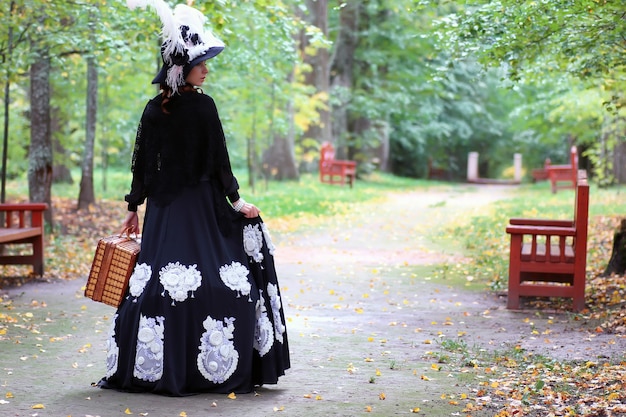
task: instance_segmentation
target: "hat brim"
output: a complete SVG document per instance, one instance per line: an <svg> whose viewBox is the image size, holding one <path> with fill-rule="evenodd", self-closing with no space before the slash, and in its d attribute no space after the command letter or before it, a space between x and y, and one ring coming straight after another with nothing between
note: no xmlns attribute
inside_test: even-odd
<svg viewBox="0 0 626 417"><path fill-rule="evenodd" d="M224 47L222 46L216 46L210 48L204 53L200 55L185 65L185 75L196 65L201 62L214 57L223 51ZM166 82L167 74L169 67L168 65L164 63L156 77L152 80L152 84L162 84Z"/></svg>

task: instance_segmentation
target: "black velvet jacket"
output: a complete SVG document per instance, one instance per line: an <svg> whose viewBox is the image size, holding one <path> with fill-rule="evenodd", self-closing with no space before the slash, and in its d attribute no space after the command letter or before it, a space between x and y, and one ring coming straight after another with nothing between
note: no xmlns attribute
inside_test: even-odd
<svg viewBox="0 0 626 417"><path fill-rule="evenodd" d="M195 91L181 92L164 105L169 113L164 113L161 107L162 99L161 94L149 101L144 110L137 132L132 162L132 172L133 176L130 193L125 196L129 211L136 211L138 206L148 197L155 203L163 206L169 204L183 187L197 184L201 181L212 181L219 190L232 202L239 200L239 185L232 172L222 127L214 101L211 97Z"/></svg>

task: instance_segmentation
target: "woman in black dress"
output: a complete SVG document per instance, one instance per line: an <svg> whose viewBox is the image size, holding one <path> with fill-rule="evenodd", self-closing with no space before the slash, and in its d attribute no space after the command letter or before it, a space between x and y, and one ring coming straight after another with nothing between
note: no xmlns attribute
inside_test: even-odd
<svg viewBox="0 0 626 417"><path fill-rule="evenodd" d="M107 373L98 385L103 388L181 396L204 392L247 393L261 384L274 384L290 365L284 314L273 259L274 246L257 207L244 201L238 194L238 183L232 172L220 119L213 99L198 89L207 75L206 61L222 51L225 45L203 28L205 18L200 12L186 5L178 5L173 11L161 0L144 1L128 0L129 7L150 4L156 9L163 23L164 41L161 50L164 66L153 82L160 84L162 92L146 104L138 129L132 163L133 176L130 193L125 197L129 212L122 226L131 233L139 231L137 206L146 202L140 255L129 285L128 295L116 312L107 342Z"/></svg>

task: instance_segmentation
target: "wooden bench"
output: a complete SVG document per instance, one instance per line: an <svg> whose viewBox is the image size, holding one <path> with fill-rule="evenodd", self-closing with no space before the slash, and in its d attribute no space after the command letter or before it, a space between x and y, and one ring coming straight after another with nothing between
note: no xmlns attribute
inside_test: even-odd
<svg viewBox="0 0 626 417"><path fill-rule="evenodd" d="M548 172L548 168L551 164L551 159L547 158L544 163L544 167L542 168L538 168L534 169L531 171L532 181L534 183L540 181L548 180L549 178Z"/></svg>
<svg viewBox="0 0 626 417"><path fill-rule="evenodd" d="M0 264L3 265L15 264L20 265L32 265L34 274L42 276L44 271L44 228L43 213L49 206L44 203L18 203L14 204L0 204L0 216L3 216L0 231L0 246L2 250L0 253ZM6 254L5 244L28 244L32 245L32 252L30 255L18 254L14 255Z"/></svg>
<svg viewBox="0 0 626 417"><path fill-rule="evenodd" d="M437 180L450 180L450 172L446 169L435 165L431 157L428 157L428 167L427 178Z"/></svg>
<svg viewBox="0 0 626 417"><path fill-rule="evenodd" d="M326 142L321 145L319 165L320 180L322 183L337 184L343 185L347 182L352 189L356 174L356 162L348 160L339 160L335 159L335 150L332 144Z"/></svg>
<svg viewBox="0 0 626 417"><path fill-rule="evenodd" d="M525 219L517 218L510 219L506 231L510 236L509 282L507 309L519 309L520 297L526 296L543 297L560 297L573 299L573 309L578 312L585 308L585 295L589 190L585 170L579 170L576 191L574 220Z"/></svg>
<svg viewBox="0 0 626 417"><path fill-rule="evenodd" d="M558 189L574 189L576 186L578 166L578 155L576 146L572 146L570 152L570 164L564 165L550 165L546 168L551 184L552 193L556 193Z"/></svg>

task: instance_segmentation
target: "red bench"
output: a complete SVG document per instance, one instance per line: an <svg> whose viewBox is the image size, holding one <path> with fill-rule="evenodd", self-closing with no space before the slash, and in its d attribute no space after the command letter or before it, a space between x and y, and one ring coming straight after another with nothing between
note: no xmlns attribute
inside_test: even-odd
<svg viewBox="0 0 626 417"><path fill-rule="evenodd" d="M0 204L0 216L4 216L0 230L0 246L3 249L0 253L0 265L14 264L23 265L32 265L34 274L42 276L44 271L44 228L43 213L49 206L44 203L20 203L16 204ZM6 254L5 244L28 244L32 245L32 252L30 255L18 254Z"/></svg>
<svg viewBox="0 0 626 417"><path fill-rule="evenodd" d="M548 168L551 164L551 162L549 158L547 158L544 163L544 167L542 168L538 168L534 169L531 171L532 181L534 183L540 181L548 180L549 179L548 172Z"/></svg>
<svg viewBox="0 0 626 417"><path fill-rule="evenodd" d="M450 174L448 170L439 166L435 165L431 157L428 157L428 168L427 177L428 179L443 180L450 180Z"/></svg>
<svg viewBox="0 0 626 417"><path fill-rule="evenodd" d="M321 145L319 165L320 180L322 183L337 184L345 185L346 181L352 188L356 173L356 162L348 160L339 160L335 159L335 150L332 144L326 142Z"/></svg>
<svg viewBox="0 0 626 417"><path fill-rule="evenodd" d="M589 190L585 171L581 169L578 173L576 192L574 220L564 220L524 219L516 218L510 219L506 231L510 236L509 283L507 309L519 309L521 296L572 298L574 311L581 311L585 306L585 295Z"/></svg>
<svg viewBox="0 0 626 417"><path fill-rule="evenodd" d="M562 165L550 165L546 168L551 185L552 192L556 193L558 189L566 189L564 188L574 189L576 185L578 166L578 155L576 146L572 146L570 152L570 164Z"/></svg>

